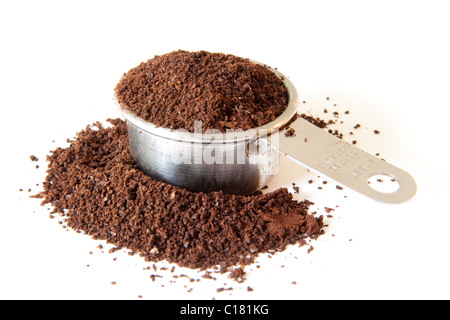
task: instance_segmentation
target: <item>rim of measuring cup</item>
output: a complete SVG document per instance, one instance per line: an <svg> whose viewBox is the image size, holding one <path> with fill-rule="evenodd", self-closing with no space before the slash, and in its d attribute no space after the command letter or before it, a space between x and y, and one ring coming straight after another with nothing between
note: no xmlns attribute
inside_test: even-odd
<svg viewBox="0 0 450 320"><path fill-rule="evenodd" d="M123 107L123 104L119 103L115 95L114 99L120 111L126 120L143 131L162 137L173 140L191 142L214 142L223 143L229 141L237 141L266 136L278 132L278 130L288 123L297 112L298 104L298 95L295 87L289 79L276 69L254 60L249 60L254 63L262 65L274 73L277 77L281 79L288 93L288 104L284 112L274 120L262 126L246 130L234 130L228 135L225 133L200 133L190 132L184 129L172 129L158 126L145 120Z"/></svg>

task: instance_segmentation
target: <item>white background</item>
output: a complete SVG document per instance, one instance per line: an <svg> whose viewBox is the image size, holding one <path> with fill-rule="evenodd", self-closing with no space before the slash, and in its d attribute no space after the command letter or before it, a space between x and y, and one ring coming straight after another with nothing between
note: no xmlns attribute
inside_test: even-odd
<svg viewBox="0 0 450 320"><path fill-rule="evenodd" d="M139 299L223 299L450 299L449 215L450 177L448 161L450 105L450 25L448 1L233 1L16 1L0 2L0 88L2 105L1 154L0 277L0 299ZM61 227L36 200L27 197L38 191L45 176L45 155L91 122L119 116L112 102L112 90L122 74L142 61L178 49L223 52L254 59L276 67L293 81L299 92L303 110L322 117L324 107L341 112L351 110L335 128L343 132L345 141L358 140L357 146L381 157L411 173L418 184L418 193L411 201L398 205L379 204L350 190L336 190L332 182L318 190L322 179L285 159L280 172L270 183L270 190L296 182L303 187L295 199L309 199L316 203L311 209L324 214L324 207L333 207L332 218L326 218L326 234L311 243L315 249L307 254L308 247L294 246L272 257L263 254L256 265L246 266L247 279L242 285L217 274L217 279L191 282L186 278L173 279L172 275L186 274L196 279L204 273L176 267L175 272L142 270L150 264L125 252L108 253L109 245ZM352 137L348 133L357 122L363 126ZM40 169L28 158L32 154L38 156ZM234 287L232 291L216 292L219 287ZM161 274L162 278L150 279L150 274ZM374 129L381 130L381 135L372 134ZM312 184L305 183L310 179L319 181ZM247 285L255 290L247 293ZM159 263L158 268L171 265Z"/></svg>

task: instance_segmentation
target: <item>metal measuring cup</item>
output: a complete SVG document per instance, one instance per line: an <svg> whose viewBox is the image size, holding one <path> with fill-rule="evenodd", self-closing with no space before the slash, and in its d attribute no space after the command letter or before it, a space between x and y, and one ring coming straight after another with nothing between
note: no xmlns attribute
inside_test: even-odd
<svg viewBox="0 0 450 320"><path fill-rule="evenodd" d="M408 173L334 136L301 118L291 121L297 113L298 105L298 95L293 83L277 70L262 64L278 76L283 82L288 92L289 100L286 110L275 120L260 127L244 131L218 132L202 132L201 128L192 132L159 127L138 117L116 101L128 125L130 152L138 167L145 173L155 179L196 192L208 192L221 190L226 193L247 195L252 194L264 187L277 171L279 164L279 155L284 154L296 162L332 179L340 184L378 201L389 203L400 203L408 200L416 194L416 183ZM375 175L386 175L398 181L399 189L391 194L377 191L368 184L368 179ZM285 136L283 133L287 124L295 131L295 136Z"/></svg>

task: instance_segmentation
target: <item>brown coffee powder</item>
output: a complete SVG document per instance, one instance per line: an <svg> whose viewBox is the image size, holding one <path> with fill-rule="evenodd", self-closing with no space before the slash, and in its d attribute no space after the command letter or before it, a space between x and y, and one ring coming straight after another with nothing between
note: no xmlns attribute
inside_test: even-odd
<svg viewBox="0 0 450 320"><path fill-rule="evenodd" d="M231 265L251 262L258 253L280 250L289 243L305 244L306 237L315 238L322 233L323 224L322 217L312 218L315 213L307 214L309 202L297 202L283 189L264 195L230 197L221 193L199 194L188 192L153 180L140 173L129 156L126 128L122 120L112 120L112 128L102 128L100 122L81 131L68 148L57 148L47 159L50 163L44 191L37 196L53 206L54 212L60 212L68 226L98 239L104 239L116 246L111 252L123 247L140 254L150 261L166 259L184 266L198 266L202 268L219 264L221 272L228 272ZM292 210L298 216L304 216L304 223L291 224L291 231L280 218L278 224L267 217L289 214ZM336 119L325 120L302 113L303 118L328 131L328 126L336 124ZM218 225L216 234L203 226L208 223ZM287 232L278 238L274 230L287 228ZM212 251L212 259L204 256L205 248ZM268 239L267 246L251 240L241 241L248 238L263 242ZM222 230L233 230L227 236L218 234ZM230 278L238 275L239 268L231 271ZM289 232L296 229L298 234L289 238ZM170 207L164 207L170 202L176 202ZM183 243L180 238L193 240ZM228 239L226 244L219 243L224 239ZM294 185L294 191L299 192L299 188ZM189 221L190 217L195 217L196 221ZM153 275L152 279L157 280L158 275ZM245 238L247 234L255 236ZM342 139L342 134L336 135ZM216 278L205 276L201 278Z"/></svg>
<svg viewBox="0 0 450 320"><path fill-rule="evenodd" d="M180 50L152 58L125 73L115 88L116 97L120 104L143 119L159 126L175 129L185 129L194 132L194 121L202 121L203 132L209 129L217 129L224 132L228 129L248 129L258 127L276 119L286 108L288 103L288 95L281 79L264 66L254 63L247 59L228 54L205 52L207 51L191 52Z"/></svg>
<svg viewBox="0 0 450 320"><path fill-rule="evenodd" d="M67 148L56 148L47 158L49 165L42 192L36 196L43 199L42 204L51 204L56 212L60 213L69 227L98 239L105 240L119 248L123 247L141 255L148 261L166 260L189 268L207 268L218 265L222 267L251 263L259 252L283 250L288 244L300 243L304 245L306 237L315 238L322 233L323 218L307 214L311 202L293 200L292 195L284 188L265 194L260 193L249 196L228 195L221 192L203 193L194 193L154 180L138 170L129 153L127 128L124 120L109 120L112 126L107 128L97 123L80 132Z"/></svg>

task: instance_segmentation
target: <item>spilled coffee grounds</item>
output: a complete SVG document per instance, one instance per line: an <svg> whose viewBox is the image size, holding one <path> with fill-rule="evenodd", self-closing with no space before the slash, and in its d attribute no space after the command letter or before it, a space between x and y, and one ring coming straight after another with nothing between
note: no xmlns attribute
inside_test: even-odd
<svg viewBox="0 0 450 320"><path fill-rule="evenodd" d="M152 179L138 169L129 153L127 126L123 120L110 120L111 126L105 127L97 123L80 132L67 148L56 148L47 158L49 165L42 192L36 196L43 199L42 204L51 204L56 212L62 214L67 226L98 239L105 240L119 248L127 248L139 254L148 261L166 260L189 268L207 268L219 265L223 267L253 262L257 254L262 252L282 250L289 244L299 243L304 245L306 237L315 238L321 234L323 226L322 216L318 217L308 214L309 201L295 201L285 187L266 194L259 193L249 196L230 195L221 192L195 193Z"/></svg>
<svg viewBox="0 0 450 320"><path fill-rule="evenodd" d="M286 109L288 102L288 93L282 81L271 71L264 66L254 63L247 59L228 54L205 52L207 51L189 52L180 50L152 58L125 73L115 88L116 97L121 106L147 121L159 126L175 129L185 129L194 132L194 121L202 121L202 127L204 131L208 129L217 129L224 132L228 129L245 129L255 128L274 120Z"/></svg>

